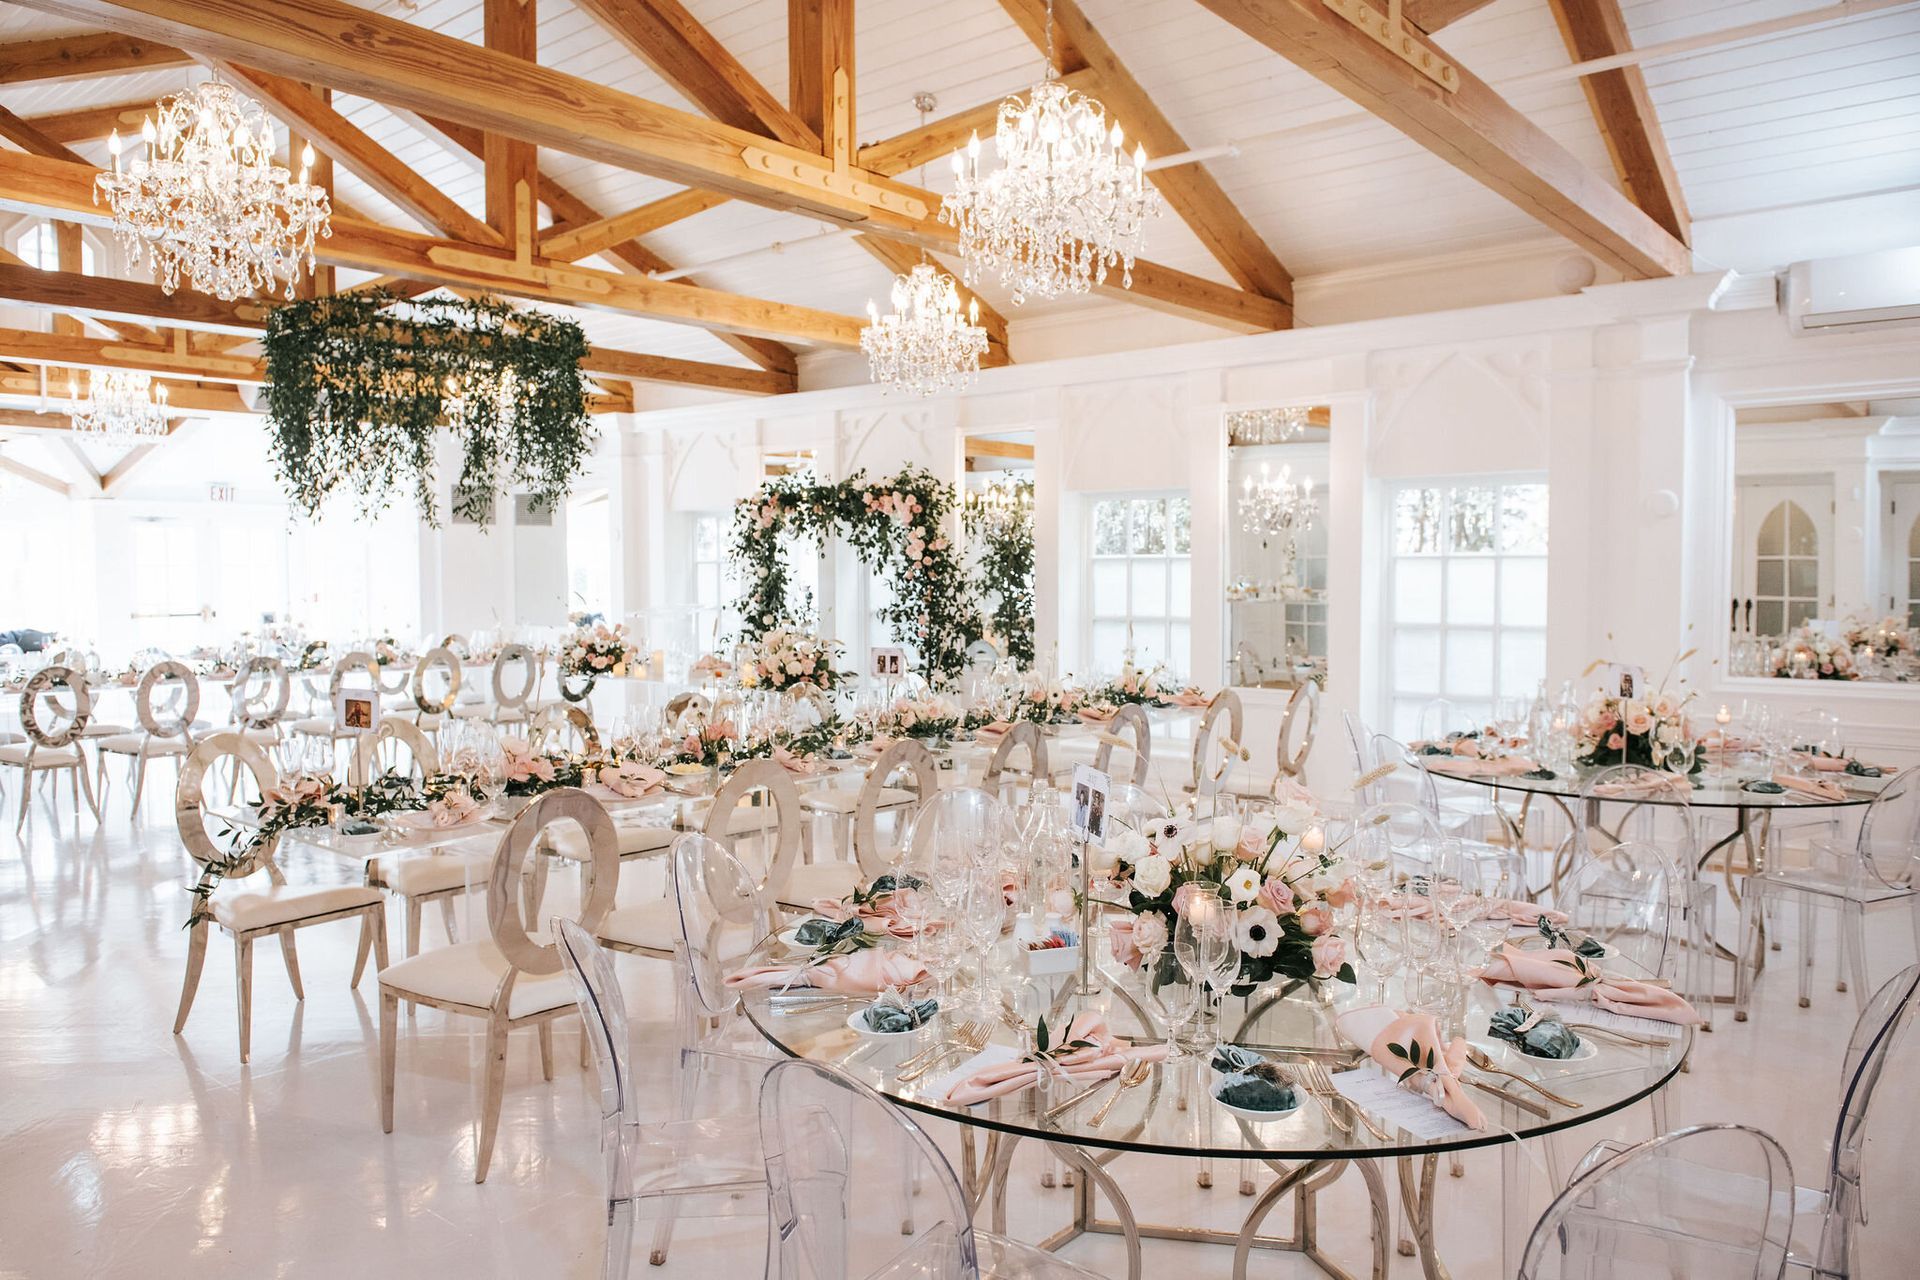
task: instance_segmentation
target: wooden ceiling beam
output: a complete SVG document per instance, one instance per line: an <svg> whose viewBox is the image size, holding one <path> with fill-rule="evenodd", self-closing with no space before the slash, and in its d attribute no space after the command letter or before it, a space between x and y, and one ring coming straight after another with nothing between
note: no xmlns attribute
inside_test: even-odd
<svg viewBox="0 0 1920 1280"><path fill-rule="evenodd" d="M995 98L860 148L857 159L860 167L885 175L893 176L946 157L963 148L975 133L990 140L996 127L999 108L1005 98ZM1062 82L1085 93L1090 90L1097 78L1093 72L1082 68L1061 76Z"/></svg>
<svg viewBox="0 0 1920 1280"><path fill-rule="evenodd" d="M229 303L186 288L167 296L158 285L107 277L43 271L18 263L0 262L0 301L103 319L147 320L199 330L256 337L264 331L267 306L249 299Z"/></svg>
<svg viewBox="0 0 1920 1280"><path fill-rule="evenodd" d="M1583 76L1581 81L1597 126L1607 146L1617 175L1635 204L1681 243L1690 244L1690 218L1682 189L1641 67L1629 64ZM1571 60L1580 62L1627 53L1632 49L1631 38L1617 0L1549 0Z"/></svg>
<svg viewBox="0 0 1920 1280"><path fill-rule="evenodd" d="M575 221L560 222L556 211L556 226L548 228L541 241L541 254L557 260L575 261L604 252L706 210L728 202L729 197L708 191L688 189L618 214Z"/></svg>
<svg viewBox="0 0 1920 1280"><path fill-rule="evenodd" d="M1427 33L1435 32L1489 5L1493 0L1403 0L1402 9L1403 21L1411 23Z"/></svg>
<svg viewBox="0 0 1920 1280"><path fill-rule="evenodd" d="M184 64L190 61L190 56L179 48L110 31L0 43L0 85L96 77Z"/></svg>
<svg viewBox="0 0 1920 1280"><path fill-rule="evenodd" d="M1206 8L1399 129L1415 141L1632 279L1689 273L1692 255L1686 246L1468 71L1457 67L1459 89L1448 92L1327 7L1322 0L1198 0ZM1414 44L1433 47L1414 33L1404 37Z"/></svg>
<svg viewBox="0 0 1920 1280"><path fill-rule="evenodd" d="M684 284L536 259L526 264L501 250L335 217L331 235L316 242L319 259L358 270L626 314L774 339L857 349L861 319L806 307L752 298ZM104 224L105 212L92 203L93 168L10 152L0 154L0 208Z"/></svg>
<svg viewBox="0 0 1920 1280"><path fill-rule="evenodd" d="M855 90L854 0L788 0L789 96L793 112L818 137L820 153L848 166L853 166L857 147L854 110Z"/></svg>
<svg viewBox="0 0 1920 1280"><path fill-rule="evenodd" d="M0 456L0 470L22 478L38 486L67 497L73 496L73 486L64 480L9 457Z"/></svg>
<svg viewBox="0 0 1920 1280"><path fill-rule="evenodd" d="M997 440L979 437L966 437L964 444L966 457L993 457L1032 461L1036 455L1035 446L1030 443Z"/></svg>
<svg viewBox="0 0 1920 1280"><path fill-rule="evenodd" d="M45 413L29 410L0 408L0 436L4 436L6 429L29 433L69 432L73 429L71 417L65 414Z"/></svg>
<svg viewBox="0 0 1920 1280"><path fill-rule="evenodd" d="M136 445L123 454L99 479L100 492L109 494L122 485L156 453L161 446L159 441L150 441ZM166 439L171 439L187 420L175 419L169 422Z"/></svg>
<svg viewBox="0 0 1920 1280"><path fill-rule="evenodd" d="M129 345L80 335L40 333L36 331L0 328L0 360L21 364L62 368L121 369L200 380L215 380L253 384L265 381L263 361L242 356L197 354L190 351Z"/></svg>
<svg viewBox="0 0 1920 1280"><path fill-rule="evenodd" d="M1241 288L1292 304L1293 277L1202 164L1188 164L1155 171L1149 181ZM1142 145L1150 156L1170 156L1191 150L1186 142L1073 0L1053 0L1054 44L1065 71L1091 70L1096 78L1093 90L1132 142ZM1002 6L1035 41L1037 49L1045 50L1046 0L1001 0Z"/></svg>
<svg viewBox="0 0 1920 1280"><path fill-rule="evenodd" d="M170 408L192 412L247 414L253 411L234 384L174 379L155 379L155 385L167 388ZM42 393L41 368L18 372L0 372L0 396L38 400ZM46 391L50 395L65 399L69 372L77 376L79 370L43 365L46 375Z"/></svg>
<svg viewBox="0 0 1920 1280"><path fill-rule="evenodd" d="M76 163L88 163L84 158L61 143L49 137L30 120L22 117L0 105L0 135L31 154L63 159Z"/></svg>
<svg viewBox="0 0 1920 1280"><path fill-rule="evenodd" d="M820 133L771 95L677 0L575 0L576 4L676 90L715 120L750 133L762 134L816 155L822 153ZM810 0L817 4L844 3L848 0Z"/></svg>
<svg viewBox="0 0 1920 1280"><path fill-rule="evenodd" d="M426 227L451 237L476 244L506 244L500 234L423 179L401 160L338 112L317 92L300 82L249 67L224 62L215 64L220 73L257 98L283 122Z"/></svg>
<svg viewBox="0 0 1920 1280"><path fill-rule="evenodd" d="M490 131L484 135L483 158L487 225L509 246L526 246L526 256L530 257L537 230L536 188L538 184L538 150L532 143ZM528 61L536 60L537 45L536 0L484 0L484 39L486 48Z"/></svg>
<svg viewBox="0 0 1920 1280"><path fill-rule="evenodd" d="M583 370L599 375L654 383L697 386L747 395L771 395L791 393L798 390L795 374L606 349L593 347L582 364Z"/></svg>
<svg viewBox="0 0 1920 1280"><path fill-rule="evenodd" d="M44 137L63 144L104 140L117 130L130 136L137 134L144 119L154 114L156 105L152 99L101 106L88 107L27 117L26 121Z"/></svg>

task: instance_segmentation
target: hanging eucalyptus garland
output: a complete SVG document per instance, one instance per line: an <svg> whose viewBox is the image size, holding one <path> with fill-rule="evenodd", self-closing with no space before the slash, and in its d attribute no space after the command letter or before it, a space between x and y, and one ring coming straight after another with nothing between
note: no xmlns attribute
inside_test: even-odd
<svg viewBox="0 0 1920 1280"><path fill-rule="evenodd" d="M863 471L834 484L802 474L777 477L736 507L731 551L746 580L742 605L744 639L753 640L774 626L804 622L788 599L788 575L779 542L785 533L820 540L833 533L845 537L867 567L892 571L895 597L878 611L896 640L916 653L918 670L929 677L956 677L966 666L966 648L983 633L976 593L949 535L952 491L924 469L908 467L889 480L867 484Z"/></svg>
<svg viewBox="0 0 1920 1280"><path fill-rule="evenodd" d="M1022 670L1030 669L1034 659L1034 579L1035 557L1031 482L1021 481L1011 486L1012 503L999 510L980 503L963 506L963 525L977 549L981 593L994 601L987 617L991 636L1000 642L1006 655Z"/></svg>
<svg viewBox="0 0 1920 1280"><path fill-rule="evenodd" d="M486 298L402 301L378 290L288 303L272 308L264 341L268 380L264 393L276 469L288 497L311 517L336 490L357 493L362 513L376 513L410 485L424 520L437 526L436 441L442 425L453 428L464 454L454 492L457 513L480 524L488 520L495 495L511 485L531 494L537 507L552 509L566 494L594 447L580 365L588 346L582 329L571 320Z"/></svg>

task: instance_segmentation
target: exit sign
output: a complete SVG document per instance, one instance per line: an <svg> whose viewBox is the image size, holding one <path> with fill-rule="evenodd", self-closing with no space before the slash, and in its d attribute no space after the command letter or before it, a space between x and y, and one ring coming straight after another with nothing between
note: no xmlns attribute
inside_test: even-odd
<svg viewBox="0 0 1920 1280"><path fill-rule="evenodd" d="M212 503L229 503L235 500L236 488L232 483L215 482L209 484L208 498Z"/></svg>

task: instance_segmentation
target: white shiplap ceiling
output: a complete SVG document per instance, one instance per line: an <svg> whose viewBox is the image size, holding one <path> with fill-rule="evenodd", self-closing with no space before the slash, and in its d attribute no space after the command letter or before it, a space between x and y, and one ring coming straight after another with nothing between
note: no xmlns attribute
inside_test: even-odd
<svg viewBox="0 0 1920 1280"><path fill-rule="evenodd" d="M1237 142L1241 154L1208 163L1229 196L1296 278L1549 238L1531 217L1189 0L1080 0L1087 14L1192 148ZM1920 187L1920 4L1650 63L1646 75L1694 217L1708 219ZM996 0L858 0L856 133L869 143L913 127L915 92L935 92L941 115L1021 90L1039 74L1040 56ZM847 236L817 239L817 222L735 201L649 235L647 246L678 266L718 262L698 280L719 289L853 314L886 289L887 272ZM1497 0L1439 34L1438 42L1593 170L1615 178L1578 80L1541 78L1569 61L1546 0ZM541 62L680 109L694 108L569 0L539 0ZM336 107L476 217L484 213L479 162L405 115L344 94ZM777 97L787 88L786 0L684 0L690 10ZM1621 0L1634 43L1643 46L1825 7L1831 0ZM24 116L161 96L205 73L182 67L97 79L0 86L0 104ZM660 180L556 152L542 152L542 170L605 214L634 207L677 190ZM710 335L688 327L580 312L594 342L737 365L743 358ZM358 4L464 40L480 40L481 0L355 0ZM1229 277L1171 213L1152 229L1153 260L1224 283ZM80 32L82 25L0 2L0 41ZM345 205L401 227L418 225L342 167L335 188ZM981 292L1011 318L1072 310L1074 301L1015 308L989 281ZM945 164L930 166L926 183L938 192L950 186ZM785 251L735 258L779 240ZM100 163L103 146L78 148Z"/></svg>

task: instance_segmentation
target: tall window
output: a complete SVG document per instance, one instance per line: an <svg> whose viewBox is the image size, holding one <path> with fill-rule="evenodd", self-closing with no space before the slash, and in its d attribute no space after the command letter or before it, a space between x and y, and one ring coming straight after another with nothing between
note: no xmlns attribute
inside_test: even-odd
<svg viewBox="0 0 1920 1280"><path fill-rule="evenodd" d="M15 252L29 266L44 270L59 270L59 262L57 234L52 222L39 221L30 225L17 239ZM81 273L90 275L94 273L94 252L92 244L82 237L81 244Z"/></svg>
<svg viewBox="0 0 1920 1280"><path fill-rule="evenodd" d="M1190 592L1191 515L1189 499L1183 494L1097 498L1090 505L1087 651L1093 675L1119 670L1131 641L1134 658L1141 666L1164 662L1173 673L1183 677L1191 671Z"/></svg>
<svg viewBox="0 0 1920 1280"><path fill-rule="evenodd" d="M612 542L611 507L607 492L599 491L568 502L566 523L568 586L567 610L605 614L611 603Z"/></svg>
<svg viewBox="0 0 1920 1280"><path fill-rule="evenodd" d="M139 518L132 521L135 585L131 613L136 641L141 647L157 647L176 654L190 650L201 629L201 607L195 529L189 522L169 518Z"/></svg>
<svg viewBox="0 0 1920 1280"><path fill-rule="evenodd" d="M1411 483L1392 492L1387 596L1389 631L1386 677L1394 735L1405 739L1418 734L1422 711L1432 699L1445 697L1465 715L1485 722L1499 698L1530 696L1545 673L1548 487L1541 482L1486 482L1445 486Z"/></svg>
<svg viewBox="0 0 1920 1280"><path fill-rule="evenodd" d="M737 591L727 565L727 536L731 513L701 513L692 517L692 598L695 606L694 639L698 652L705 653L715 648L715 636L728 634L738 626L732 607Z"/></svg>

